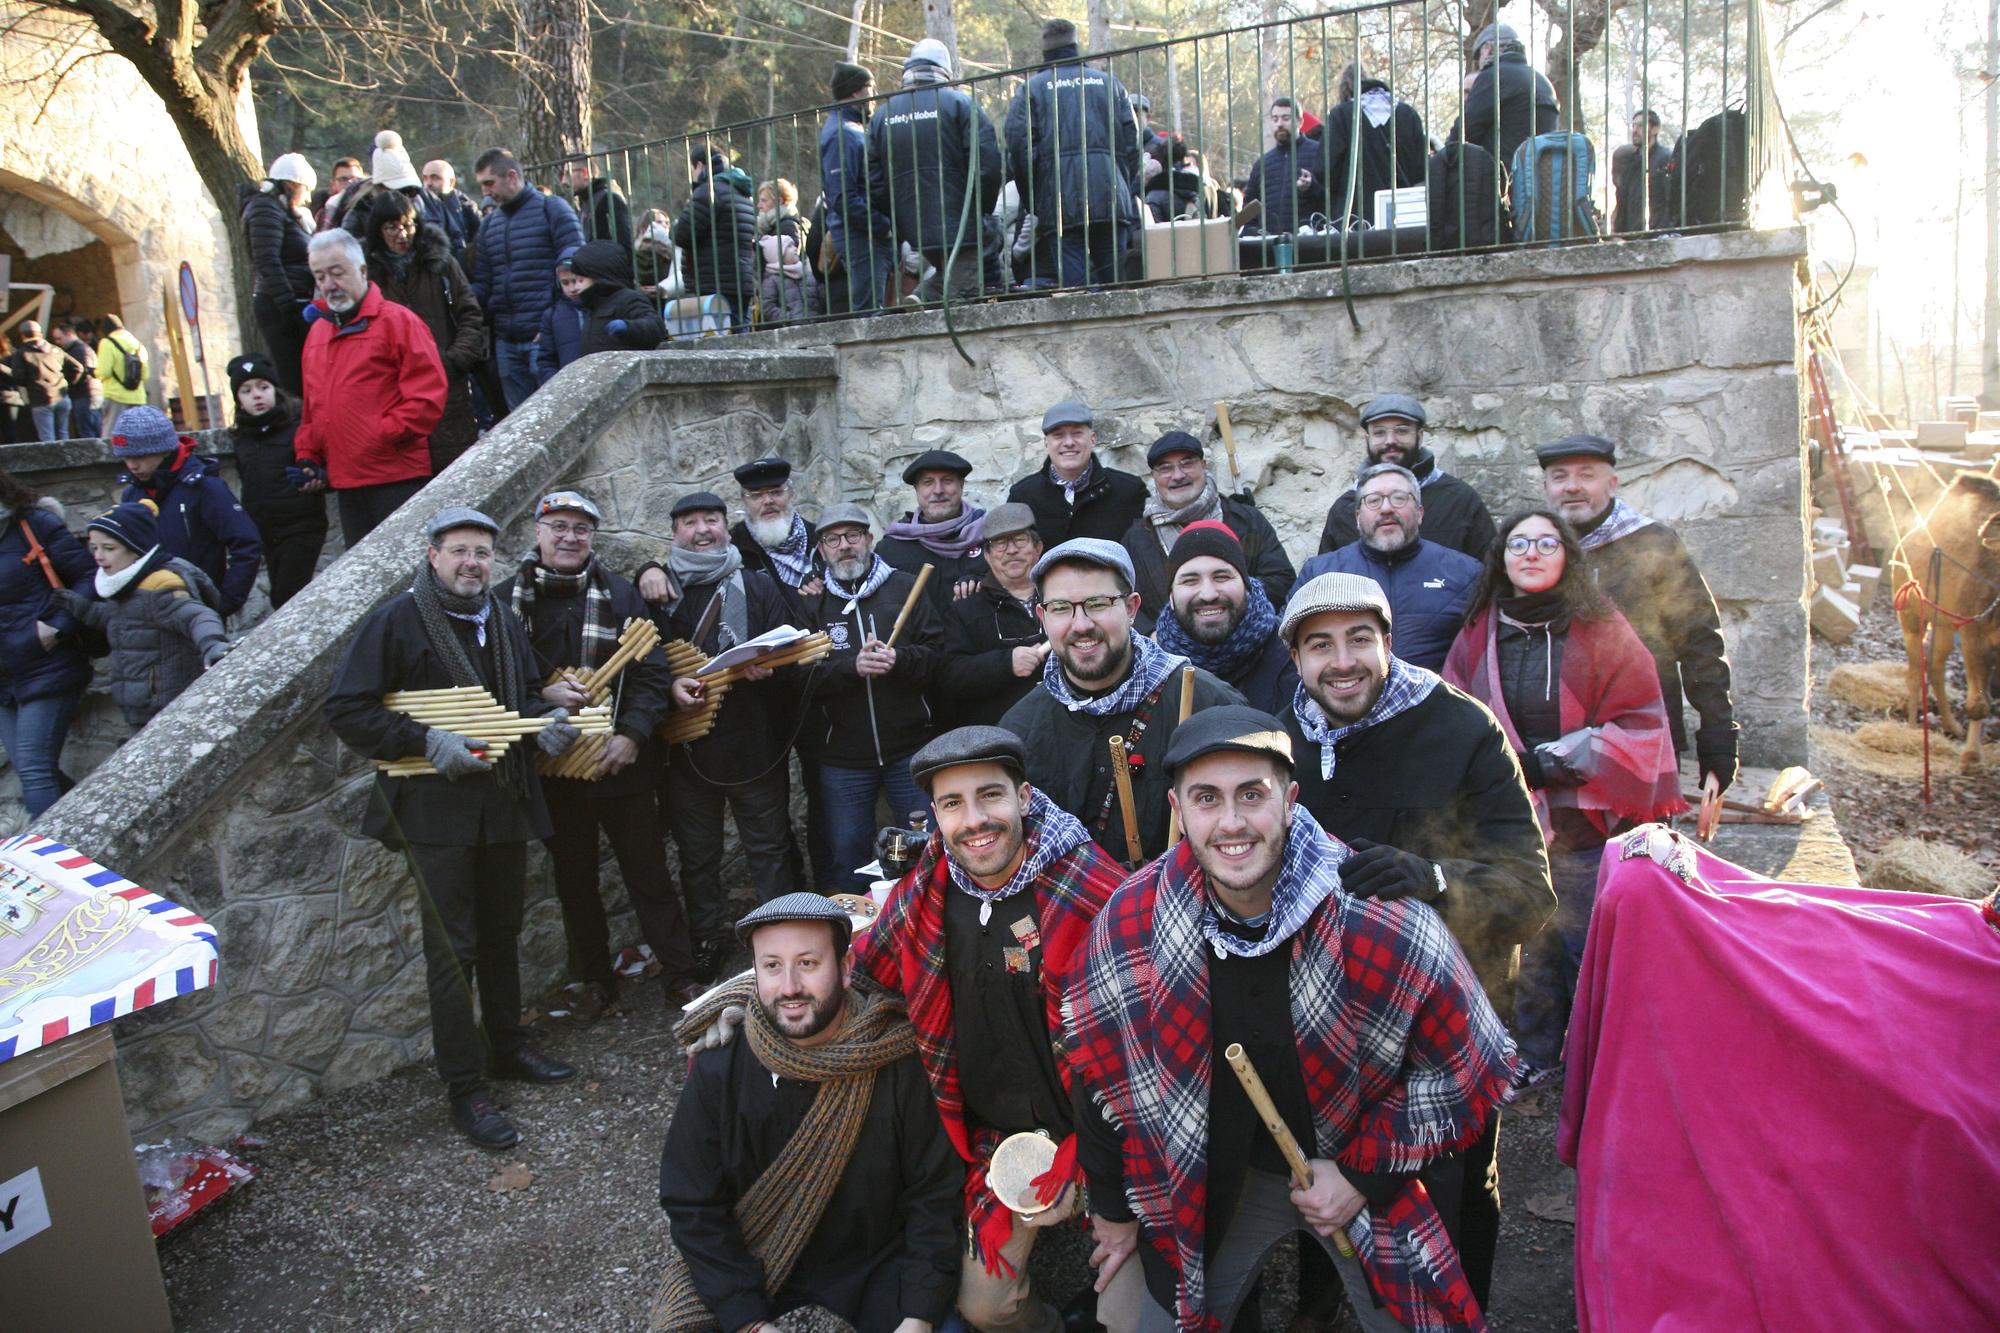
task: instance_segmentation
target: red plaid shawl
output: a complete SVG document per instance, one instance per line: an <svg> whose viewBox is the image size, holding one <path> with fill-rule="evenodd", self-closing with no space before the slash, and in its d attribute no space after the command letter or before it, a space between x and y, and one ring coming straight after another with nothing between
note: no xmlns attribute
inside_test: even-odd
<svg viewBox="0 0 2000 1333"><path fill-rule="evenodd" d="M1317 1142L1306 1150L1366 1172L1408 1172L1475 1141L1511 1083L1511 1044L1469 966L1435 911L1409 900L1358 899L1334 889L1290 942L1291 1011ZM1123 1137L1126 1194L1149 1242L1179 1274L1177 1322L1182 1329L1217 1329L1220 1319L1206 1308L1204 1270L1209 1098L1218 1061L1212 1048L1208 955L1199 922L1204 878L1185 842L1133 876L1099 917L1069 992L1071 1058ZM1428 1192L1413 1178L1382 1214L1366 1210L1349 1228L1373 1287L1389 1314L1410 1330L1484 1329L1484 1321ZM1327 838L1298 807L1291 837Z"/></svg>
<svg viewBox="0 0 2000 1333"><path fill-rule="evenodd" d="M972 1133L966 1120L957 1060L953 1005L945 964L944 901L952 886L941 834L933 832L917 865L896 885L878 921L856 941L853 956L858 976L904 998L946 1133L968 1166L965 1197L974 1251L991 1272L1006 1267L998 1252L1011 1235L1013 1213L1001 1206L986 1187L986 1167L1000 1136L989 1131ZM1062 1040L1061 1009L1066 982L1092 922L1128 872L1095 843L1087 841L1052 863L1032 884L1042 951L1040 978L1051 1040ZM1058 1053L1057 1066L1067 1086L1071 1065Z"/></svg>
<svg viewBox="0 0 2000 1333"><path fill-rule="evenodd" d="M1584 786L1531 791L1546 839L1550 834L1549 805L1576 807L1607 837L1625 823L1658 820L1684 811L1677 762L1655 662L1626 620L1614 610L1601 620L1573 620L1564 637L1559 684L1561 730L1566 737L1590 729L1589 746L1573 760L1589 777ZM1452 646L1442 673L1445 680L1473 695L1492 711L1518 754L1526 748L1507 710L1498 676L1497 619L1491 604L1471 617Z"/></svg>

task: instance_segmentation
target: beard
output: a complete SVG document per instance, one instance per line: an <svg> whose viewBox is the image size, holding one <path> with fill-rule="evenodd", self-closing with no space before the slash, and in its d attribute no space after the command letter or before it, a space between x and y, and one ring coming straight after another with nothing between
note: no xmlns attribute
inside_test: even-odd
<svg viewBox="0 0 2000 1333"><path fill-rule="evenodd" d="M824 997L817 998L803 992L781 995L767 1001L760 996L758 1003L772 1023L782 1035L793 1040L806 1039L820 1034L839 1017L845 1002L845 988L841 987ZM803 1015L787 1015L779 1008L780 1004L797 1000L809 1000L810 1006Z"/></svg>
<svg viewBox="0 0 2000 1333"><path fill-rule="evenodd" d="M1079 665L1068 651L1057 652L1064 670L1071 680L1088 689L1095 688L1121 679L1129 669L1133 654L1129 633L1122 645L1114 645L1102 630L1093 628L1087 635L1084 647L1102 642L1104 650L1096 665ZM1066 650L1077 641L1074 635L1065 646Z"/></svg>
<svg viewBox="0 0 2000 1333"><path fill-rule="evenodd" d="M360 298L342 289L335 289L328 292L324 298L325 305L334 312L343 314L351 311L358 305Z"/></svg>
<svg viewBox="0 0 2000 1333"><path fill-rule="evenodd" d="M1308 688L1307 693L1321 709L1329 721L1337 725L1348 725L1362 720L1373 709L1386 685L1386 675L1374 677L1359 690L1343 698L1335 695L1329 684L1329 673L1323 673Z"/></svg>
<svg viewBox="0 0 2000 1333"><path fill-rule="evenodd" d="M1399 520L1384 520L1371 532L1363 533L1363 541L1369 548L1380 552L1391 553L1409 546L1417 535L1414 529L1405 525Z"/></svg>
<svg viewBox="0 0 2000 1333"><path fill-rule="evenodd" d="M960 516L964 510L963 502L959 499L918 504L917 511L919 521L926 524L935 524L949 521Z"/></svg>
<svg viewBox="0 0 2000 1333"><path fill-rule="evenodd" d="M989 818L977 826L959 831L952 837L949 855L966 871L979 880L996 878L1007 871L1021 854L1024 840L1021 824ZM998 835L989 845L978 849L968 849L963 845L967 840Z"/></svg>
<svg viewBox="0 0 2000 1333"><path fill-rule="evenodd" d="M770 519L746 517L746 528L761 547L768 550L784 546L790 537L794 526L794 510L789 505L781 515Z"/></svg>
<svg viewBox="0 0 2000 1333"><path fill-rule="evenodd" d="M832 574L843 584L851 587L864 577L872 566L873 559L872 554L866 555L844 555L830 562L828 567Z"/></svg>
<svg viewBox="0 0 2000 1333"><path fill-rule="evenodd" d="M1247 604L1239 605L1222 598L1212 598L1191 602L1184 612L1176 613L1189 637L1196 642L1208 646L1221 645L1232 635L1247 615ZM1205 622L1196 617L1199 611L1220 604L1228 609L1228 615L1220 622Z"/></svg>

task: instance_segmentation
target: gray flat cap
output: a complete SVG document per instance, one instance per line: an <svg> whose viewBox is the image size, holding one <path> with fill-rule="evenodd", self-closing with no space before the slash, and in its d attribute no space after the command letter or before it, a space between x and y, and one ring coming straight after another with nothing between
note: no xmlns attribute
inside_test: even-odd
<svg viewBox="0 0 2000 1333"><path fill-rule="evenodd" d="M1377 419L1387 417L1398 417L1410 420L1422 426L1427 424L1427 417L1421 404L1413 396L1397 393L1377 396L1362 407L1359 418L1360 423L1364 426Z"/></svg>
<svg viewBox="0 0 2000 1333"><path fill-rule="evenodd" d="M844 954L852 937L852 921L846 910L817 892L796 891L781 895L763 904L738 921L735 928L740 941L749 946L755 930L766 925L787 922L823 922L833 927L837 950Z"/></svg>
<svg viewBox="0 0 2000 1333"><path fill-rule="evenodd" d="M982 523L982 542L989 543L999 538L1025 531L1035 531L1035 519L1032 509L1022 502L1005 502L988 511Z"/></svg>
<svg viewBox="0 0 2000 1333"><path fill-rule="evenodd" d="M467 527L480 527L497 537L501 530L497 522L482 512L468 506L448 506L433 514L427 527L428 537L434 542L446 532L456 528Z"/></svg>
<svg viewBox="0 0 2000 1333"><path fill-rule="evenodd" d="M844 502L832 506L822 514L817 526L818 533L822 534L835 527L852 525L862 527L872 532L875 526L874 516L864 507L854 502Z"/></svg>
<svg viewBox="0 0 2000 1333"><path fill-rule="evenodd" d="M1009 770L1019 780L1025 780L1025 751L1022 741L1015 733L996 726L975 725L958 728L938 736L917 751L909 761L913 782L929 791L929 778L944 769L969 764L996 763Z"/></svg>
<svg viewBox="0 0 2000 1333"><path fill-rule="evenodd" d="M1376 581L1365 576L1342 572L1329 572L1317 576L1293 592L1285 606L1279 628L1280 638L1288 645L1292 643L1296 629L1310 618L1331 611L1373 611L1379 615L1385 628L1392 628L1392 613L1386 594Z"/></svg>
<svg viewBox="0 0 2000 1333"><path fill-rule="evenodd" d="M1093 419L1090 408L1079 400L1064 400L1049 407L1042 418L1042 430L1045 435L1062 425L1075 424L1091 425Z"/></svg>
<svg viewBox="0 0 2000 1333"><path fill-rule="evenodd" d="M1573 459L1584 459L1604 462L1615 467L1616 463L1615 443L1605 437L1588 434L1573 434L1537 448L1536 455L1539 465L1545 470L1557 462Z"/></svg>
<svg viewBox="0 0 2000 1333"><path fill-rule="evenodd" d="M1170 776L1175 776L1190 761L1220 751L1264 754L1282 760L1288 770L1294 762L1291 740L1282 723L1271 715L1247 705L1222 705L1205 708L1177 727L1162 761Z"/></svg>
<svg viewBox="0 0 2000 1333"><path fill-rule="evenodd" d="M1136 584L1134 570L1129 555L1121 544L1104 539L1092 538L1073 538L1050 549L1037 561L1031 574L1038 588L1046 572L1056 564L1077 563L1090 564L1115 571L1122 575L1128 588Z"/></svg>
<svg viewBox="0 0 2000 1333"><path fill-rule="evenodd" d="M602 523L602 515L598 506L587 497L574 490L561 490L545 495L537 505L536 514L538 519L558 511L571 511L585 514L595 523Z"/></svg>

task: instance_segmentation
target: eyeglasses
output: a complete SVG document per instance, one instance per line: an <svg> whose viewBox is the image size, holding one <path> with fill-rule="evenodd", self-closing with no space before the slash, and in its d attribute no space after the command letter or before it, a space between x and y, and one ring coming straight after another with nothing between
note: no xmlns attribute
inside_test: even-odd
<svg viewBox="0 0 2000 1333"><path fill-rule="evenodd" d="M1362 508L1372 512L1379 511L1386 507L1401 510L1413 507L1416 503L1416 497L1408 492L1376 493L1361 497L1359 503Z"/></svg>
<svg viewBox="0 0 2000 1333"><path fill-rule="evenodd" d="M820 534L819 541L823 547L840 548L848 546L864 546L869 539L869 534L861 530L843 530Z"/></svg>
<svg viewBox="0 0 2000 1333"><path fill-rule="evenodd" d="M455 559L467 559L481 563L490 562L494 557L494 549L487 547L471 547L460 545L454 545L440 549L442 555Z"/></svg>
<svg viewBox="0 0 2000 1333"><path fill-rule="evenodd" d="M1509 537L1505 543L1505 550L1510 554L1517 556L1527 555L1531 548L1543 555L1552 555L1563 548L1562 540L1554 535L1544 535L1532 538L1518 535Z"/></svg>
<svg viewBox="0 0 2000 1333"><path fill-rule="evenodd" d="M402 233L414 233L417 229L417 225L414 220L407 219L385 222L384 229L391 232Z"/></svg>
<svg viewBox="0 0 2000 1333"><path fill-rule="evenodd" d="M1032 532L1024 531L1019 533L1009 534L985 543L985 549L989 554L1008 555L1031 551L1038 539Z"/></svg>
<svg viewBox="0 0 2000 1333"><path fill-rule="evenodd" d="M1070 619L1079 608L1088 618L1099 619L1124 600L1116 595L1097 595L1077 601L1062 600L1048 601L1040 603L1045 614L1050 619Z"/></svg>
<svg viewBox="0 0 2000 1333"><path fill-rule="evenodd" d="M580 539L586 539L592 536L596 529L592 524L562 522L541 520L540 525L548 529L550 533L559 538L573 536Z"/></svg>

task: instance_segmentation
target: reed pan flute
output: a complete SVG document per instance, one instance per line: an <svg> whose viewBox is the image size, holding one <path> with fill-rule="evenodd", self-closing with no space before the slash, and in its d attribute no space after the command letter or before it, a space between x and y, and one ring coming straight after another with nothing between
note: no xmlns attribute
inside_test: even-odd
<svg viewBox="0 0 2000 1333"><path fill-rule="evenodd" d="M384 705L430 727L442 728L475 743L489 762L497 762L515 742L535 736L551 722L547 717L527 718L504 707L484 688L475 686L432 690L394 692L384 697ZM582 708L567 720L586 736L611 734L611 710L607 705ZM376 760L378 771L389 777L432 775L437 773L426 758L414 756L392 761Z"/></svg>
<svg viewBox="0 0 2000 1333"><path fill-rule="evenodd" d="M563 668L554 673L552 679L568 679L585 689L591 706L607 705L613 686L624 669L654 652L660 642L658 627L649 619L634 617L627 621L619 638L619 648L598 668ZM598 781L597 767L613 734L608 730L602 734L586 734L561 756L537 755L537 770L543 776L589 781Z"/></svg>
<svg viewBox="0 0 2000 1333"><path fill-rule="evenodd" d="M742 679L745 670L753 666L774 669L817 662L832 653L831 639L822 631L808 635L780 649L705 675L700 673L711 659L683 640L670 641L665 647L675 678L698 677L703 685L703 698L698 708L673 712L661 730L661 736L671 744L685 744L708 735L731 685Z"/></svg>

